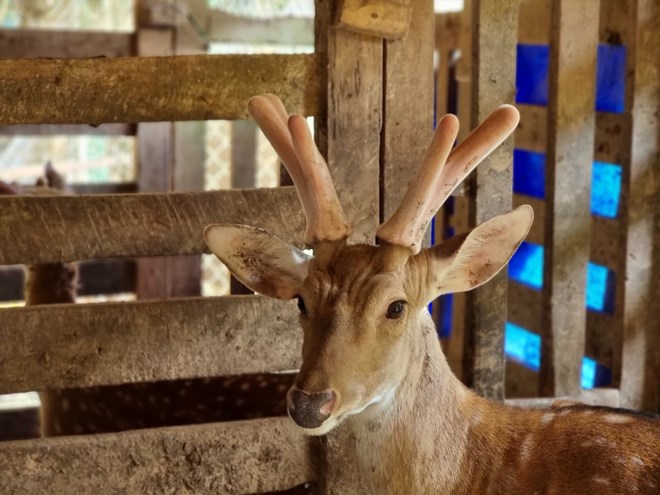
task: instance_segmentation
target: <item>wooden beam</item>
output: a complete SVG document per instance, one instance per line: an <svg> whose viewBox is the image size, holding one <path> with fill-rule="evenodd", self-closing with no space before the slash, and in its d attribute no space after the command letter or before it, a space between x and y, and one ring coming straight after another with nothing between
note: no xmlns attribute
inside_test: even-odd
<svg viewBox="0 0 660 495"><path fill-rule="evenodd" d="M346 30L364 35L378 37L389 40L396 40L406 36L413 11L412 0L343 0L339 3L337 17L337 27Z"/></svg>
<svg viewBox="0 0 660 495"><path fill-rule="evenodd" d="M112 122L145 122L247 118L246 103L255 94L270 92L278 94L290 111L315 116L320 110L322 68L316 55L194 55L190 56L164 57L99 58L82 60L54 59L0 60L0 100L13 104L0 106L0 124L98 124Z"/></svg>
<svg viewBox="0 0 660 495"><path fill-rule="evenodd" d="M289 240L301 242L304 220L295 190L291 187L273 189L212 191L214 192L46 197L0 197L0 264L27 264L124 256L154 256L172 254L198 254L207 251L202 236L204 226L214 223L239 223L265 228Z"/></svg>
<svg viewBox="0 0 660 495"><path fill-rule="evenodd" d="M472 109L471 128L475 127L502 103L513 103L515 91L515 71L518 12L518 0L472 0L473 30ZM472 319L468 329L468 381L480 395L499 400L504 399L504 326L506 318L507 273L503 271L492 280L469 294L467 314ZM512 156L513 140L509 139L486 159L477 169L472 181L471 223L475 225L511 209L512 185Z"/></svg>
<svg viewBox="0 0 660 495"><path fill-rule="evenodd" d="M626 407L659 410L658 386L660 367L657 363L660 347L657 293L659 264L658 226L660 215L660 172L657 167L660 162L660 118L658 114L660 99L658 88L660 81L660 34L656 23L660 15L660 5L655 0L638 0L626 9L629 37L627 56L626 112L627 124L624 129L627 136L623 162L622 193L623 240L621 261L617 286L622 298L619 308L623 319L623 338L621 384L622 404Z"/></svg>
<svg viewBox="0 0 660 495"><path fill-rule="evenodd" d="M210 26L208 34L210 42L229 43L245 43L291 45L314 45L314 18L302 18L288 17L268 19L261 19L237 16L220 10L212 9L210 13Z"/></svg>
<svg viewBox="0 0 660 495"><path fill-rule="evenodd" d="M135 54L135 39L133 33L100 32L88 31L70 31L43 29L0 29L0 58L58 58L129 57Z"/></svg>
<svg viewBox="0 0 660 495"><path fill-rule="evenodd" d="M385 76L384 89L385 93L383 115L381 174L381 220L388 218L398 207L406 191L406 187L416 173L433 135L433 122L434 86L433 75L434 25L433 2L429 0L414 0L410 6L413 11L410 34L401 40L385 42ZM404 96L414 94L415 98L411 99Z"/></svg>
<svg viewBox="0 0 660 495"><path fill-rule="evenodd" d="M548 124L548 149L545 184L546 189L544 286L543 290L544 320L541 367L541 393L548 396L576 396L580 391L580 375L585 343L586 311L585 304L586 273L590 252L591 215L590 210L591 175L593 158L595 126L595 82L598 30L599 0L576 2L569 0L553 0L552 15Z"/></svg>
<svg viewBox="0 0 660 495"><path fill-rule="evenodd" d="M258 296L229 296L220 298L170 299L166 301L45 306L5 309L0 311L0 335L3 345L0 349L0 373L3 377L0 394L55 388L63 388L229 375L298 369L300 361L301 334L294 304Z"/></svg>
<svg viewBox="0 0 660 495"><path fill-rule="evenodd" d="M124 433L5 442L0 445L0 470L5 475L0 478L0 492L5 493L75 493L81 495L95 495L99 493L145 493L246 494L284 490L315 479L315 468L309 454L309 438L287 418L266 419L135 431Z"/></svg>
<svg viewBox="0 0 660 495"><path fill-rule="evenodd" d="M373 243L379 216L379 176L383 59L383 45L382 40L332 28L327 23L324 27L315 29L318 34L316 52L327 58L322 64L327 66L327 79L323 84L326 100L319 115L316 139L323 154L327 156L328 163L342 206L353 226L352 242ZM333 7L317 5L317 22L324 23L323 16L319 17L318 11ZM324 16L329 20L331 13L327 12Z"/></svg>
<svg viewBox="0 0 660 495"><path fill-rule="evenodd" d="M133 182L129 182L125 183L76 183L69 185L69 189L76 195L114 194L124 194L137 192L137 184Z"/></svg>

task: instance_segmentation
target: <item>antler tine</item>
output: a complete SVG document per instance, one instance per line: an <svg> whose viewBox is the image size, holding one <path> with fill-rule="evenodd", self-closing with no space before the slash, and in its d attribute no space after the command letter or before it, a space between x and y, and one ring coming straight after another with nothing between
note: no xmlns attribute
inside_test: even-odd
<svg viewBox="0 0 660 495"><path fill-rule="evenodd" d="M457 135L459 126L458 119L453 115L446 115L439 122L430 145L425 154L418 172L411 182L399 207L377 230L377 237L382 241L411 248L415 253L421 249L421 241L430 221L441 204L434 195L436 189L443 176L443 169Z"/></svg>
<svg viewBox="0 0 660 495"><path fill-rule="evenodd" d="M446 157L446 162L439 160L451 135L454 140L455 134L447 134L447 141L441 139L440 135L450 131L450 123L445 124L447 115L440 122L420 170L410 186L399 209L378 229L377 234L380 239L390 243L408 247L415 253L419 252L424 233L432 217L461 182L475 169L477 165L508 137L515 129L519 121L519 114L516 108L510 105L501 105ZM425 167L430 167L433 163L440 163L444 165L437 168L434 174L424 171ZM429 156L438 155L435 161L428 162ZM425 200L419 201L420 195ZM442 149L439 142L443 143Z"/></svg>
<svg viewBox="0 0 660 495"><path fill-rule="evenodd" d="M305 237L306 241L311 243L324 240L333 241L344 239L350 235L350 229L337 195L326 163L315 144L306 121L301 115L293 115L289 118L288 126L293 142L294 148L301 164L307 181L304 188L298 188L299 195L307 197L312 211L306 211L307 223Z"/></svg>
<svg viewBox="0 0 660 495"><path fill-rule="evenodd" d="M304 118L296 114L289 118L284 106L277 96L268 94L252 97L248 104L248 110L273 146L284 163L294 183L304 210L307 225L305 235L305 241L312 245L318 242L344 239L351 233L338 199L325 161L314 143Z"/></svg>
<svg viewBox="0 0 660 495"><path fill-rule="evenodd" d="M465 140L452 151L443 170L441 182L435 192L441 206L461 182L493 151L515 130L519 122L520 116L518 110L511 105L506 104L500 106L487 117Z"/></svg>

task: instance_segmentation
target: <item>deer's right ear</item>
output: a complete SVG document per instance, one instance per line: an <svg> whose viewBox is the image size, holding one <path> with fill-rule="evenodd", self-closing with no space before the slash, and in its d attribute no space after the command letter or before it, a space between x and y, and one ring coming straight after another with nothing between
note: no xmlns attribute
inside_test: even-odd
<svg viewBox="0 0 660 495"><path fill-rule="evenodd" d="M208 225L204 231L204 238L209 248L228 268L237 279L246 286L257 293L280 299L289 299L300 293L309 269L310 255L286 242L273 234L264 230L240 225Z"/></svg>

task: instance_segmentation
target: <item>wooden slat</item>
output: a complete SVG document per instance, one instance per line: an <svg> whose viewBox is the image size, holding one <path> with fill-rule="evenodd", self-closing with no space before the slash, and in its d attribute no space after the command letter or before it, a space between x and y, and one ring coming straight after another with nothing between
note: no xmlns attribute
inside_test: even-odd
<svg viewBox="0 0 660 495"><path fill-rule="evenodd" d="M657 25L660 14L660 4L654 0L638 0L626 10L629 34L627 58L626 111L629 119L625 128L627 139L624 151L622 180L623 254L619 270L620 275L617 290L621 292L622 301L619 307L623 321L623 338L621 383L622 405L629 407L657 410L660 406L658 391L660 367L657 363L660 347L657 292L659 263L658 226L660 215L660 170L660 118L658 114L660 95L658 88L660 84L660 32Z"/></svg>
<svg viewBox="0 0 660 495"><path fill-rule="evenodd" d="M544 395L552 396L577 395L580 390L580 373L585 340L586 311L585 304L586 270L590 252L590 197L595 125L594 97L598 28L599 0L576 2L569 0L553 0L552 13L550 80L548 119L548 153L546 163L546 222L543 302L545 311L542 350L541 377L541 390Z"/></svg>
<svg viewBox="0 0 660 495"><path fill-rule="evenodd" d="M124 194L137 192L137 184L133 182L128 182L124 183L95 183L91 184L87 183L75 183L70 185L69 188L74 194L79 195L110 194Z"/></svg>
<svg viewBox="0 0 660 495"><path fill-rule="evenodd" d="M166 301L43 306L5 309L0 311L0 340L4 343L0 349L0 394L35 390L126 383L297 369L300 357L301 334L294 303L253 296L229 296L221 298L170 299Z"/></svg>
<svg viewBox="0 0 660 495"><path fill-rule="evenodd" d="M108 59L100 58L80 60L58 59L0 60L0 101L12 103L0 107L0 124L66 124L121 122L140 122L247 118L246 103L251 96L265 92L278 93L290 111L312 116L319 113L321 94L320 82L322 70L315 55L195 55L172 57L138 57Z"/></svg>
<svg viewBox="0 0 660 495"><path fill-rule="evenodd" d="M212 191L214 192L47 197L0 197L0 264L27 264L124 256L145 256L202 253L206 250L202 235L205 226L214 223L238 223L266 228L288 240L300 241L305 226L295 189L288 187L275 189Z"/></svg>
<svg viewBox="0 0 660 495"><path fill-rule="evenodd" d="M343 208L353 227L352 241L373 243L379 216L379 167L382 94L383 46L382 40L332 28L328 24L318 32L316 52L327 55L327 79L323 85L326 92L323 112L319 118L316 138L321 150L327 157L329 167ZM317 23L325 22L318 15L319 9L330 9L335 6L317 6Z"/></svg>
<svg viewBox="0 0 660 495"><path fill-rule="evenodd" d="M309 454L309 438L287 418L272 418L259 420L145 430L123 433L8 442L0 444L0 492L7 494L32 493L75 493L80 495L106 493L145 493L248 494L284 490L315 479L315 468Z"/></svg>
<svg viewBox="0 0 660 495"><path fill-rule="evenodd" d="M524 204L530 205L534 211L534 219L530 231L525 239L526 242L542 245L544 243L545 213L545 204L543 200L525 195L514 194L512 200L513 207L517 207Z"/></svg>
<svg viewBox="0 0 660 495"><path fill-rule="evenodd" d="M519 43L528 44L548 44L550 37L550 14L551 0L521 0L519 9L518 36Z"/></svg>
<svg viewBox="0 0 660 495"><path fill-rule="evenodd" d="M134 33L79 31L64 31L44 29L1 29L0 34L0 58L34 58L38 57L55 58L126 57L134 55Z"/></svg>
<svg viewBox="0 0 660 495"><path fill-rule="evenodd" d="M514 102L515 86L516 35L517 28L518 1L473 0L473 18L472 123L472 128L484 120L498 105ZM467 311L471 321L468 331L468 352L470 352L468 381L480 395L500 400L504 398L504 326L506 318L506 295L507 279L505 269L486 285L475 290L468 297L469 305ZM474 175L470 216L473 224L478 224L496 215L510 210L512 193L512 156L513 140L509 139L486 159L479 167Z"/></svg>
<svg viewBox="0 0 660 495"><path fill-rule="evenodd" d="M508 297L509 301L508 320L517 325L536 333L540 333L542 328L543 321L542 302L542 295L540 291L515 281L510 281L508 285Z"/></svg>
<svg viewBox="0 0 660 495"><path fill-rule="evenodd" d="M385 45L385 87L383 134L383 145L381 169L382 192L381 197L381 215L385 220L397 209L405 194L407 185L416 173L433 135L433 105L434 101L433 60L433 47L434 25L433 2L428 0L414 0L411 6L413 13L409 35L399 41L387 41ZM404 95L415 94L413 99L404 97Z"/></svg>
<svg viewBox="0 0 660 495"><path fill-rule="evenodd" d="M135 126L131 124L104 124L96 126L82 124L76 125L77 124L43 125L34 124L30 125L14 125L0 126L0 135L5 136L21 136L25 135L38 136L67 135L67 136L84 135L117 136L130 136L135 135Z"/></svg>

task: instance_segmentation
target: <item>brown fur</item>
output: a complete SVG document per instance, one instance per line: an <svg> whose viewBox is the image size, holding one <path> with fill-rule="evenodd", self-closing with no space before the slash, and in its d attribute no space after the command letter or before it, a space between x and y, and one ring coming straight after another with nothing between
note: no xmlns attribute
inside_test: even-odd
<svg viewBox="0 0 660 495"><path fill-rule="evenodd" d="M442 353L433 323L425 306L436 295L438 266L445 266L463 243L463 238L438 249L423 251L414 257L407 249L394 246L347 246L342 242L319 244L303 283L291 277L287 291L302 296L307 314L300 317L304 332L303 364L294 384L309 394L331 389L338 395L332 417L310 434L325 434L341 423L350 429L357 442L358 463L371 493L378 494L618 494L625 493L656 494L660 485L660 420L606 408L593 408L569 403L545 410L525 410L487 401L470 392L451 372ZM401 319L386 319L387 306L395 300L408 301Z"/></svg>

